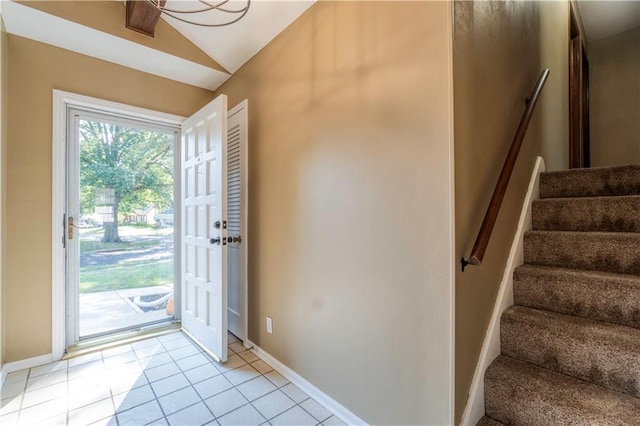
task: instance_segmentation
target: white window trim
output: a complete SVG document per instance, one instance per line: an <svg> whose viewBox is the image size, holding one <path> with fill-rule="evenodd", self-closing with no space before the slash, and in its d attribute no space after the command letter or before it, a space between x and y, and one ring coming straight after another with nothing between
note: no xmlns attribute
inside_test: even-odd
<svg viewBox="0 0 640 426"><path fill-rule="evenodd" d="M52 190L52 331L51 352L53 360L58 360L62 358L66 349L65 318L65 251L62 244L65 228L63 221L66 206L65 197L66 138L67 126L67 112L69 107L79 107L167 125L180 127L185 118L181 116L169 114L95 98L58 90L53 90Z"/></svg>

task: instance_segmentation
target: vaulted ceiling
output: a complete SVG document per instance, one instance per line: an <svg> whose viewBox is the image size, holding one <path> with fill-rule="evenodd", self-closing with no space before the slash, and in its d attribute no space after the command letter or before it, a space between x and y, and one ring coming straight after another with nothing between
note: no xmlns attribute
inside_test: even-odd
<svg viewBox="0 0 640 426"><path fill-rule="evenodd" d="M118 0L104 1L0 1L2 15L8 33L28 38L160 76L211 90L215 90L245 63L279 34L311 6L316 0L252 0L249 11L242 20L229 26L211 28L191 25L163 15L156 28L155 39L125 29L125 2ZM169 0L167 6L183 5L185 0ZM246 0L230 0L242 5L246 4Z"/></svg>
<svg viewBox="0 0 640 426"><path fill-rule="evenodd" d="M195 26L163 15L156 28L155 39L124 29L125 0L89 1L22 1L0 0L1 12L8 32L146 72L214 91L244 64L310 7L317 0L252 0L249 12L242 20L229 26L213 28ZM588 39L595 40L613 35L640 25L640 0L608 1L579 0L578 5ZM178 8L197 0L167 0L167 7ZM246 0L229 0L233 7L242 7Z"/></svg>

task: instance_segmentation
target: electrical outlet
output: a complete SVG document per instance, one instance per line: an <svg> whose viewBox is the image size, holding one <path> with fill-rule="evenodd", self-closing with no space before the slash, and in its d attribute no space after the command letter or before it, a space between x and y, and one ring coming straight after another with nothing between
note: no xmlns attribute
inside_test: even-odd
<svg viewBox="0 0 640 426"><path fill-rule="evenodd" d="M266 329L267 333L272 334L273 332L273 321L271 317L267 316L266 319Z"/></svg>

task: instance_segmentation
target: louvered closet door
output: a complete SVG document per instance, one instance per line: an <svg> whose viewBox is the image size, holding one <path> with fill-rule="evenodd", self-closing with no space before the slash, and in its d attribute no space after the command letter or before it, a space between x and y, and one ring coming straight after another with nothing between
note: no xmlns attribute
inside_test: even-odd
<svg viewBox="0 0 640 426"><path fill-rule="evenodd" d="M182 128L182 312L182 326L201 346L224 362L227 357L227 237L226 232L227 172L225 160L227 152L227 96L221 95L184 122Z"/></svg>
<svg viewBox="0 0 640 426"><path fill-rule="evenodd" d="M228 330L244 342L245 338L246 304L246 234L245 230L246 216L246 188L247 110L245 101L230 111L228 119L227 171L228 193L228 234L229 238L228 253Z"/></svg>

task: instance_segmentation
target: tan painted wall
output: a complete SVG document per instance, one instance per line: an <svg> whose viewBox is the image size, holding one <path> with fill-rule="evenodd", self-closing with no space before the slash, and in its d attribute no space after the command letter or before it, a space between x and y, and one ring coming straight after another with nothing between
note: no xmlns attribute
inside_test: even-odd
<svg viewBox="0 0 640 426"><path fill-rule="evenodd" d="M229 94L229 106L249 98L250 199L249 224L250 339L371 424L451 424L451 334L452 272L450 207L452 188L449 179L451 169L450 60L451 12L449 2L319 2L310 9L234 75L218 92ZM274 334L265 333L265 316L273 316Z"/></svg>
<svg viewBox="0 0 640 426"><path fill-rule="evenodd" d="M629 164L640 164L640 27L603 39L590 42L589 56L590 70L591 155L592 166L607 166Z"/></svg>
<svg viewBox="0 0 640 426"><path fill-rule="evenodd" d="M5 325L5 361L9 362L49 353L51 349L51 246L52 90L57 89L185 116L193 113L212 98L211 92L133 70L58 48L10 35L8 39L8 81L7 200L6 270L3 302Z"/></svg>
<svg viewBox="0 0 640 426"><path fill-rule="evenodd" d="M6 209L6 152L7 94L7 67L8 63L7 56L7 36L2 18L0 15L0 369L4 365L4 359L5 321L3 317L3 311L2 306L4 289L5 259L5 242L6 229L5 225Z"/></svg>
<svg viewBox="0 0 640 426"><path fill-rule="evenodd" d="M456 381L456 423L461 419L481 348L490 319L530 176L537 156L542 154L549 170L566 168L568 164L568 39L569 6L567 2L511 2L493 1L489 2L455 2L454 35L454 56L456 252L458 258L469 255L517 125L524 110L524 100L530 93L542 69L549 68L551 73L525 139L482 266L468 268L463 274L458 267L456 277Z"/></svg>
<svg viewBox="0 0 640 426"><path fill-rule="evenodd" d="M67 20L79 23L86 26L181 58L225 72L229 72L191 42L164 20L160 19L157 24L153 38L125 28L125 2L114 0L103 1L99 0L85 1L39 1L27 0L20 3Z"/></svg>

